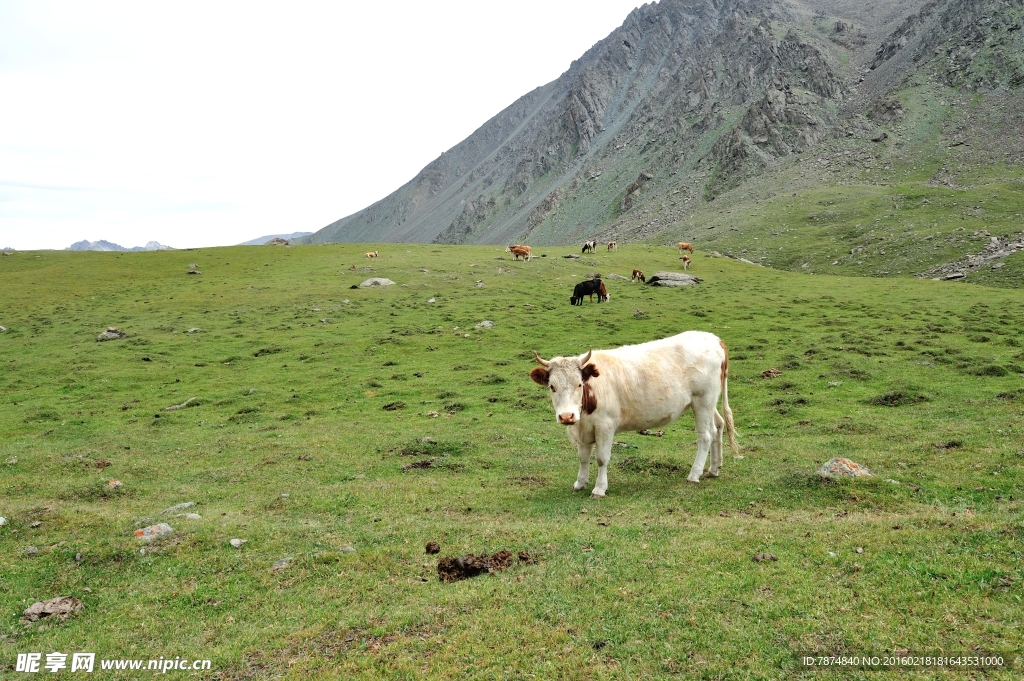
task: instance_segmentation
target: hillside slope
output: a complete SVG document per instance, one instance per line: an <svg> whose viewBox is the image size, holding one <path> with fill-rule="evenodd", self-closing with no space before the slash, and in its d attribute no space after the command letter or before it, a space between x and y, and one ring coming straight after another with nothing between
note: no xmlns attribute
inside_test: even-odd
<svg viewBox="0 0 1024 681"><path fill-rule="evenodd" d="M934 174L944 165L1005 163L1008 178L1020 176L1019 94L1024 79L1023 0L907 0L893 3L841 0L665 0L636 9L619 28L577 60L559 79L521 98L388 197L305 238L306 242L569 243L594 235L626 241L680 235L703 238L688 226L751 193L765 199L775 186L826 187L858 181L876 185L915 177L898 159L926 152ZM836 154L881 172L834 173ZM828 173L805 165L811 152L834 159Z"/></svg>

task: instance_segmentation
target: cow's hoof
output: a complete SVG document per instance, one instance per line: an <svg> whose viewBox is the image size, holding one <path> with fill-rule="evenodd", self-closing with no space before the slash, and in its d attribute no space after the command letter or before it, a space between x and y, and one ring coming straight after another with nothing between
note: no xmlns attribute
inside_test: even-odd
<svg viewBox="0 0 1024 681"><path fill-rule="evenodd" d="M573 491L579 491L583 490L586 486L586 483L574 483L573 487Z"/></svg>
<svg viewBox="0 0 1024 681"><path fill-rule="evenodd" d="M692 477L687 477L687 482L695 484L697 484L700 482L700 478L693 479L695 478Z"/></svg>
<svg viewBox="0 0 1024 681"><path fill-rule="evenodd" d="M603 492L599 492L596 490L594 490L591 495L591 498L596 499L601 499L605 497L605 493Z"/></svg>
<svg viewBox="0 0 1024 681"><path fill-rule="evenodd" d="M706 472L704 477L715 478L719 477L719 472L717 471L712 471L710 470Z"/></svg>

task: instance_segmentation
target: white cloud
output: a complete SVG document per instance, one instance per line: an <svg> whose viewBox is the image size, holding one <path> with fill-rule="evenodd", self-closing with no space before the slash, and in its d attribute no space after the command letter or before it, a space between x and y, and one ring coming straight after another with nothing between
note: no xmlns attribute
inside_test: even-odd
<svg viewBox="0 0 1024 681"><path fill-rule="evenodd" d="M18 248L62 248L80 239L106 239L130 247L154 240L177 247L228 245L275 232L314 231L387 195L518 97L560 75L575 58L623 22L636 0L481 2L460 1L369 3L33 2L0 3L0 184L0 245Z"/></svg>

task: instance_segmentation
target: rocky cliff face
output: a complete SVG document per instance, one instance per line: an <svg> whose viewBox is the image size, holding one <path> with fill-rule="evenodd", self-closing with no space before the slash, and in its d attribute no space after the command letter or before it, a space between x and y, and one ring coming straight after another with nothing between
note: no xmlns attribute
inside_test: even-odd
<svg viewBox="0 0 1024 681"><path fill-rule="evenodd" d="M910 72L942 64L944 80L965 87L1018 86L1024 82L1020 0L898 0L875 7L876 0L662 0L634 10L621 26L572 64L559 79L522 97L386 198L303 239L306 243L393 241L456 243L563 243L600 233L613 236L656 232L683 212L645 218L653 204L667 201L689 207L712 200L791 157L809 151L828 138L852 134L851 128L891 122L903 116L899 101L888 96Z"/></svg>

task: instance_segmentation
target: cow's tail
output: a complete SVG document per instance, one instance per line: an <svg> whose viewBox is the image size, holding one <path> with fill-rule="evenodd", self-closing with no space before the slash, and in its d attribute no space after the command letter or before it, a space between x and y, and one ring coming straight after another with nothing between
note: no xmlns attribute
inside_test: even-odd
<svg viewBox="0 0 1024 681"><path fill-rule="evenodd" d="M723 401L723 414L725 422L725 426L730 448L734 453L738 453L739 447L736 438L735 426L733 414L728 401L728 351L723 342L722 347L725 352L725 357L721 373L721 382Z"/></svg>

